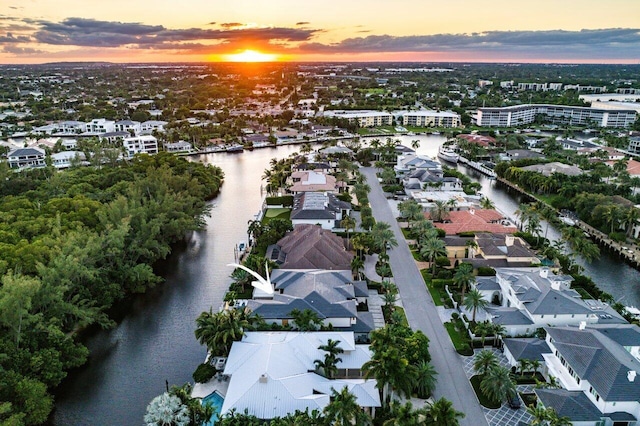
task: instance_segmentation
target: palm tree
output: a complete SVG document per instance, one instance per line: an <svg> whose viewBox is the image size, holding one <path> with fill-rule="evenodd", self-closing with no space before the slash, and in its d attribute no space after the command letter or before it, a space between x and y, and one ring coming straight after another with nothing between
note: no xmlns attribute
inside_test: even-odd
<svg viewBox="0 0 640 426"><path fill-rule="evenodd" d="M496 402L502 402L508 397L512 397L516 392L515 385L511 377L510 371L506 367L496 366L488 370L481 381L480 386L481 391L490 399Z"/></svg>
<svg viewBox="0 0 640 426"><path fill-rule="evenodd" d="M520 371L520 376L523 377L525 372L530 366L530 360L523 358L518 360L518 367Z"/></svg>
<svg viewBox="0 0 640 426"><path fill-rule="evenodd" d="M411 147L415 150L417 150L420 146L420 141L418 140L412 140L411 143Z"/></svg>
<svg viewBox="0 0 640 426"><path fill-rule="evenodd" d="M461 263L458 267L454 275L453 279L453 283L461 289L461 300L464 304L465 298L465 293L467 286L471 284L475 279L473 272L473 265L466 263Z"/></svg>
<svg viewBox="0 0 640 426"><path fill-rule="evenodd" d="M382 254L386 254L387 246L393 247L397 247L398 244L394 232L389 228L391 228L389 224L385 222L376 222L370 232L371 237L375 247L379 249Z"/></svg>
<svg viewBox="0 0 640 426"><path fill-rule="evenodd" d="M417 373L415 390L419 398L424 399L430 397L434 390L436 385L437 379L436 380L437 373L434 367L431 363L425 361L421 361L417 366Z"/></svg>
<svg viewBox="0 0 640 426"><path fill-rule="evenodd" d="M329 425L334 426L346 426L361 425L365 426L371 424L371 419L366 413L362 411L361 407L357 404L355 396L349 392L348 388L345 385L340 392L332 388L332 394L330 398L330 403L324 408L323 412Z"/></svg>
<svg viewBox="0 0 640 426"><path fill-rule="evenodd" d="M214 355L223 355L229 352L232 342L240 340L244 334L244 330L250 327L255 318L250 316L247 311L236 309L225 310L214 314L211 309L207 312L202 312L196 320L197 327L195 331L195 336L201 344L205 344L210 352Z"/></svg>
<svg viewBox="0 0 640 426"><path fill-rule="evenodd" d="M429 238L423 243L421 248L420 253L423 259L427 259L432 265L432 277L435 276L436 263L435 259L440 256L446 256L447 252L446 247L444 242L438 238Z"/></svg>
<svg viewBox="0 0 640 426"><path fill-rule="evenodd" d="M532 426L544 426L548 424L547 421L549 420L547 411L544 407L540 405L536 406L531 405L527 407L527 413L531 415L532 419L529 425Z"/></svg>
<svg viewBox="0 0 640 426"><path fill-rule="evenodd" d="M346 230L347 238L347 248L349 248L349 242L350 244L349 236L349 232L355 228L356 224L356 222L351 216L347 215L341 220L340 225L342 228Z"/></svg>
<svg viewBox="0 0 640 426"><path fill-rule="evenodd" d="M427 417L425 425L432 426L459 426L459 419L464 418L465 414L454 409L452 402L443 398L441 398L427 405Z"/></svg>
<svg viewBox="0 0 640 426"><path fill-rule="evenodd" d="M409 396L415 387L416 375L416 367L410 364L404 355L399 351L398 347L390 346L380 350L375 350L370 360L363 364L362 370L365 374L365 378L375 378L377 382L376 387L382 390L383 401L386 403L394 397L394 389L401 395Z"/></svg>
<svg viewBox="0 0 640 426"><path fill-rule="evenodd" d="M235 284L240 285L243 293L245 292L245 285L251 282L252 276L246 271L236 267L230 276L233 280Z"/></svg>
<svg viewBox="0 0 640 426"><path fill-rule="evenodd" d="M387 309L391 309L391 308L395 303L397 299L397 293L391 292L387 292L383 295L383 299L385 303L385 307L387 307Z"/></svg>
<svg viewBox="0 0 640 426"><path fill-rule="evenodd" d="M487 307L489 303L483 296L481 292L474 288L469 291L469 292L464 299L464 305L467 310L472 310L472 322L475 322L476 314L478 309L483 310Z"/></svg>
<svg viewBox="0 0 640 426"><path fill-rule="evenodd" d="M187 406L183 404L181 400L176 396L165 392L152 400L147 407L144 419L146 426L187 426L190 424L189 411Z"/></svg>
<svg viewBox="0 0 640 426"><path fill-rule="evenodd" d="M498 360L496 354L491 350L482 350L475 355L474 360L474 369L479 375L483 376L491 369L498 366Z"/></svg>
<svg viewBox="0 0 640 426"><path fill-rule="evenodd" d="M357 256L354 256L351 262L351 268L353 273L358 280L362 279L361 278L361 271L363 270L364 266L364 261L360 256L356 255Z"/></svg>
<svg viewBox="0 0 640 426"><path fill-rule="evenodd" d="M409 199L411 200L404 201L398 204L398 208L402 216L408 220L410 229L412 227L412 223L420 219L424 218L422 208L415 199Z"/></svg>
<svg viewBox="0 0 640 426"><path fill-rule="evenodd" d="M499 344L501 338L505 335L506 335L506 329L503 325L495 323L492 323L492 329L494 337L494 345L496 348Z"/></svg>
<svg viewBox="0 0 640 426"><path fill-rule="evenodd" d="M318 347L318 349L322 350L326 352L327 352L333 356L335 356L344 352L344 350L338 346L341 342L337 340L328 339L327 343Z"/></svg>
<svg viewBox="0 0 640 426"><path fill-rule="evenodd" d="M493 332L493 327L491 323L487 320L476 324L474 331L475 336L480 335L481 337L481 342L483 348L484 346L485 340L487 336Z"/></svg>
<svg viewBox="0 0 640 426"><path fill-rule="evenodd" d="M541 362L537 359L531 359L533 360L529 360L529 365L532 370L533 375L535 376L539 369L541 365Z"/></svg>
<svg viewBox="0 0 640 426"><path fill-rule="evenodd" d="M487 197L483 197L480 202L480 207L483 209L488 209L486 210L495 209L495 205L492 200Z"/></svg>
<svg viewBox="0 0 640 426"><path fill-rule="evenodd" d="M426 409L414 409L412 403L409 401L404 404L402 404L396 401L392 401L391 407L390 418L384 421L383 426L419 426L423 425L426 417Z"/></svg>
<svg viewBox="0 0 640 426"><path fill-rule="evenodd" d="M438 200L436 200L430 210L430 216L432 221L437 222L442 222L447 218L448 214L448 207L446 202Z"/></svg>
<svg viewBox="0 0 640 426"><path fill-rule="evenodd" d="M289 314L292 318L296 326L299 331L314 331L319 329L322 324L322 320L316 312L309 309L304 309L302 312L298 309L293 309Z"/></svg>
<svg viewBox="0 0 640 426"><path fill-rule="evenodd" d="M632 233L634 227L637 223L638 219L640 219L640 210L634 206L630 206L624 215L624 221L626 225L626 233L627 237L630 237Z"/></svg>

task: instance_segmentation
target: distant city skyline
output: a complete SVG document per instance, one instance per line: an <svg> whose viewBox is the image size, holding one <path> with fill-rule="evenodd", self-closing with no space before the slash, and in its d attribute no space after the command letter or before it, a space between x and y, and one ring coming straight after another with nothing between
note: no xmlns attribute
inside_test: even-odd
<svg viewBox="0 0 640 426"><path fill-rule="evenodd" d="M236 0L232 3L206 0L187 0L180 2L165 0L106 1L84 0L8 0L0 6L0 64L38 63L64 61L171 62L245 60L311 61L506 62L601 63L625 63L640 64L640 1L636 0L540 0L535 2L520 0L453 0L436 2L425 0L350 0L346 1Z"/></svg>

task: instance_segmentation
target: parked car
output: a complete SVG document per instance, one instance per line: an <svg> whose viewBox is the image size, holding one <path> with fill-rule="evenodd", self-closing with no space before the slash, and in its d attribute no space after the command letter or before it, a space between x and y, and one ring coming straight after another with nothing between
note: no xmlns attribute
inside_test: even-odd
<svg viewBox="0 0 640 426"><path fill-rule="evenodd" d="M519 396L517 392L514 395L508 398L507 402L510 408L514 409L518 409L521 408L521 401Z"/></svg>

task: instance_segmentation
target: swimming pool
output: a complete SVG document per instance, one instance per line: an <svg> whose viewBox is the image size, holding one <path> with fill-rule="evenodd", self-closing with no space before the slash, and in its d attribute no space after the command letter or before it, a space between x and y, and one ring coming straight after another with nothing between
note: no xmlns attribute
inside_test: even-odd
<svg viewBox="0 0 640 426"><path fill-rule="evenodd" d="M203 426L214 426L216 421L218 420L220 411L223 404L224 400L223 396L216 391L215 391L210 394L202 399L202 405L209 404L213 406L214 412L212 416L209 421L203 424Z"/></svg>

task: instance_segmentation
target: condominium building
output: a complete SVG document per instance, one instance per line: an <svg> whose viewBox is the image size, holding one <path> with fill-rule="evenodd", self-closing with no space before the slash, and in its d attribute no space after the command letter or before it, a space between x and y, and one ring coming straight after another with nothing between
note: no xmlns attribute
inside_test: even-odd
<svg viewBox="0 0 640 426"><path fill-rule="evenodd" d="M529 104L515 106L491 108L479 108L473 116L473 122L479 126L492 127L509 127L529 124L535 121L536 117L540 115L550 122L561 124L620 128L632 126L636 119L636 111L628 109L609 110L585 107L541 104Z"/></svg>
<svg viewBox="0 0 640 426"><path fill-rule="evenodd" d="M389 113L380 111L364 110L353 111L337 110L324 111L324 117L336 117L345 119L352 123L357 123L359 127L375 127L388 125L392 125L393 121L393 116Z"/></svg>
<svg viewBox="0 0 640 426"><path fill-rule="evenodd" d="M459 114L449 111L444 112L432 111L411 111L413 112L408 112L402 115L402 122L404 126L425 127L460 127L461 123L461 119Z"/></svg>

